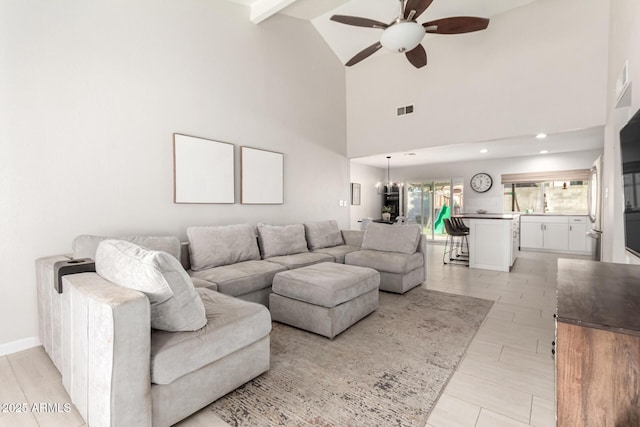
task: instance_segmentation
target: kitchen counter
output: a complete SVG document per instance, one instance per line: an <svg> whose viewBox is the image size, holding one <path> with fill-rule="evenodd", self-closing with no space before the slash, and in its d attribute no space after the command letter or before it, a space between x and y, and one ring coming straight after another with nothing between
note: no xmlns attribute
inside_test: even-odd
<svg viewBox="0 0 640 427"><path fill-rule="evenodd" d="M586 213L548 213L550 212L544 213L539 213L533 212L531 213L520 213L520 215L525 216L588 216L588 214Z"/></svg>
<svg viewBox="0 0 640 427"><path fill-rule="evenodd" d="M456 217L466 219L491 219L508 220L512 220L517 219L520 214L513 214L491 213L480 214L478 213L462 213L464 214L454 215Z"/></svg>
<svg viewBox="0 0 640 427"><path fill-rule="evenodd" d="M462 219L469 225L469 267L474 268L508 272L515 261L519 238L519 214L488 213L484 214L468 213L454 216Z"/></svg>

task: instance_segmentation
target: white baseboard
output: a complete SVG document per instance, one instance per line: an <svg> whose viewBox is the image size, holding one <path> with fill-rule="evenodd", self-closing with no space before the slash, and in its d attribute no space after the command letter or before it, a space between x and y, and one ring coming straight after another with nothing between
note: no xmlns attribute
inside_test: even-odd
<svg viewBox="0 0 640 427"><path fill-rule="evenodd" d="M31 348L41 345L38 337L30 337L3 344L0 344L0 356L3 356L14 353Z"/></svg>

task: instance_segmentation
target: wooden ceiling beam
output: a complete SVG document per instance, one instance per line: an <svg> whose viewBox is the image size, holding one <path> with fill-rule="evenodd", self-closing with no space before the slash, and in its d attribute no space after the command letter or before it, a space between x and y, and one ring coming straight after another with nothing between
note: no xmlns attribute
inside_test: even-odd
<svg viewBox="0 0 640 427"><path fill-rule="evenodd" d="M297 0L258 0L251 5L250 12L250 19L252 23L257 24L267 19L277 13L283 9L296 1Z"/></svg>

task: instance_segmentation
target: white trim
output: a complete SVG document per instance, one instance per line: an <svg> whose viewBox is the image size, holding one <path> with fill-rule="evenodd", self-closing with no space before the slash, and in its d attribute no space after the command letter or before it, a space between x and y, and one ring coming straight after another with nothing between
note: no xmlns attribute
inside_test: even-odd
<svg viewBox="0 0 640 427"><path fill-rule="evenodd" d="M616 101L619 101L623 94L626 90L629 84L629 64L627 59L624 64L622 68L616 81Z"/></svg>
<svg viewBox="0 0 640 427"><path fill-rule="evenodd" d="M29 337L18 340L2 344L0 344L0 356L3 356L14 353L41 345L41 343L37 337Z"/></svg>
<svg viewBox="0 0 640 427"><path fill-rule="evenodd" d="M257 24L265 20L295 2L297 0L259 0L252 4L250 8L250 19L252 23Z"/></svg>

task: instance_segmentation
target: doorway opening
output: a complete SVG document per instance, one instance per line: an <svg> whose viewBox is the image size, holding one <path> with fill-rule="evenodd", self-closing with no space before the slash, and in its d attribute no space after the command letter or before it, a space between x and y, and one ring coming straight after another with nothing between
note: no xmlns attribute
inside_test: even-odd
<svg viewBox="0 0 640 427"><path fill-rule="evenodd" d="M420 224L428 240L444 242L447 236L444 224L444 219L462 212L464 196L464 178L445 178L443 179L429 179L412 181L407 185L406 210L406 215L410 222Z"/></svg>

